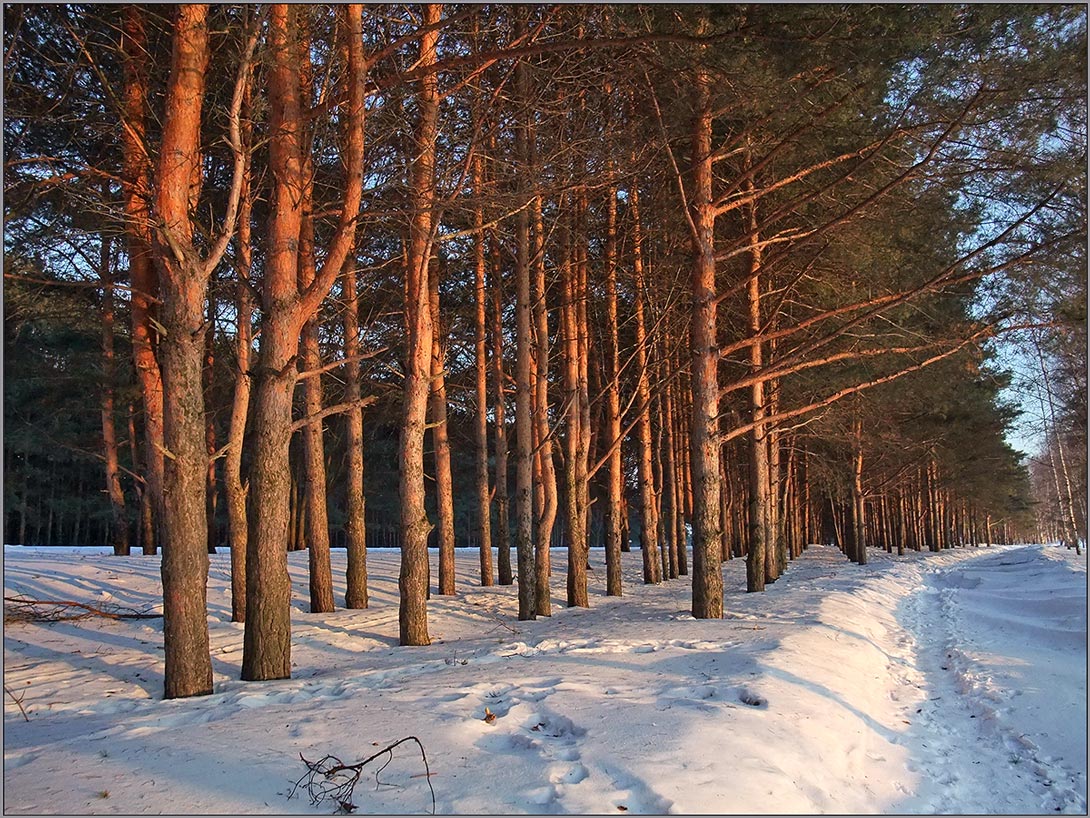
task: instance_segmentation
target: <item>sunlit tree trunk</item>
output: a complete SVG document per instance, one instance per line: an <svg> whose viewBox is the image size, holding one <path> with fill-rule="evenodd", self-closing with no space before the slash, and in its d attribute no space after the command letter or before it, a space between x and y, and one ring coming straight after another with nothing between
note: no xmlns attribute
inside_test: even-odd
<svg viewBox="0 0 1090 818"><path fill-rule="evenodd" d="M492 336L492 366L493 370L495 426L494 430L495 468L495 482L497 565L499 585L510 585L513 581L510 551L511 547L508 490L508 449L506 429L506 389L503 356L504 345L502 316L503 296L503 286L498 244L493 234L491 244Z"/></svg>
<svg viewBox="0 0 1090 818"><path fill-rule="evenodd" d="M550 545L558 509L557 483L550 426L548 418L548 387L550 350L547 309L542 204L540 195L534 199L532 232L533 250L531 258L533 315L535 344L532 376L534 381L534 432L535 470L538 476L535 487L539 498L535 550L536 591L535 602L537 615L551 616L551 604L549 580L551 573ZM534 167L532 153L529 166Z"/></svg>
<svg viewBox="0 0 1090 818"><path fill-rule="evenodd" d="M634 298L636 324L635 328L638 416L637 428L638 454L637 458L640 504L640 542L644 582L648 584L658 582L658 523L655 484L653 470L653 447L651 417L650 363L647 335L646 307L647 298L642 246L643 241L640 217L638 184L633 183L628 190L632 226Z"/></svg>
<svg viewBox="0 0 1090 818"><path fill-rule="evenodd" d="M162 510L163 552L161 566L164 604L165 697L174 698L206 694L213 690L207 621L206 590L208 568L206 500L207 457L202 376L205 308L209 270L194 257L191 195L194 176L199 173L200 123L209 55L206 5L186 5L179 7L174 28L172 63L166 96L155 208L160 228L156 246L163 269L161 323L165 330L159 349L163 381L165 462Z"/></svg>
<svg viewBox="0 0 1090 818"><path fill-rule="evenodd" d="M447 397L445 373L446 347L440 309L439 282L439 265L430 262L428 275L429 297L433 335L431 362L431 390L429 398L431 437L434 452L436 504L438 515L438 594L452 596L455 592L455 546L453 484L451 473L451 453L447 417Z"/></svg>
<svg viewBox="0 0 1090 818"><path fill-rule="evenodd" d="M474 213L475 327L475 379L477 411L475 417L476 449L475 472L477 493L480 572L481 583L483 587L493 586L491 510L488 467L488 408L486 340L487 332L487 301L486 276L487 266L483 209L483 165L480 157L475 157L473 164L472 186L477 200Z"/></svg>
<svg viewBox="0 0 1090 818"><path fill-rule="evenodd" d="M711 79L707 68L697 67L694 79L695 112L691 142L692 182L690 194L690 213L693 229L693 241L691 343L692 415L691 449L693 484L693 616L698 619L721 618L723 613L723 589L720 562L719 498L720 486L718 418L718 366L715 231L711 145L712 134Z"/></svg>
<svg viewBox="0 0 1090 818"><path fill-rule="evenodd" d="M620 350L618 319L617 261L617 190L611 186L607 191L605 252L607 343L606 354L607 380L605 410L605 436L607 445L614 445L607 462L606 539L605 549L607 578L606 594L619 597L622 593L621 556L623 524L623 503L624 481L622 467L622 447L619 441L622 435L620 387ZM612 162L607 167L607 175L612 175Z"/></svg>
<svg viewBox="0 0 1090 818"><path fill-rule="evenodd" d="M427 541L431 526L425 511L424 461L425 425L432 370L432 349L434 334L428 277L433 241L433 215L435 191L435 156L439 101L437 76L431 73L420 80L414 152L410 184L411 221L405 275L405 335L407 344L399 457L399 478L402 554L399 582L399 624L401 645L429 645L426 602L429 578ZM419 65L430 65L436 61L437 31L427 31L420 36ZM439 22L442 7L436 3L423 6L422 26L426 28Z"/></svg>
<svg viewBox="0 0 1090 818"><path fill-rule="evenodd" d="M149 166L146 137L149 60L144 12L141 6L131 3L124 8L122 46L124 70L124 127L121 132L123 158L124 204L126 227L126 241L132 291L131 309L133 357L144 409L145 467L145 497L151 510L152 525L143 533L142 550L145 555L155 554L157 546L157 527L161 518L164 459L162 378L155 349L157 333L154 327L159 290L158 275L152 262Z"/></svg>

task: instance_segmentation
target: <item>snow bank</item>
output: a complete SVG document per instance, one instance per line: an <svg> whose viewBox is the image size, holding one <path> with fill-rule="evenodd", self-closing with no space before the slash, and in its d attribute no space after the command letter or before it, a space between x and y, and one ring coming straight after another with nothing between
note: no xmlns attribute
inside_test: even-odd
<svg viewBox="0 0 1090 818"><path fill-rule="evenodd" d="M563 609L563 573L553 576L554 616L518 623L514 588L474 586L475 554L458 553L458 595L430 600L431 647L397 647L397 552L371 553L372 608L318 615L306 613L306 554L289 554L293 584L293 679L266 683L239 682L243 627L229 622L229 555L211 557L208 607L216 692L200 699L162 702L162 622L87 619L69 623L9 624L5 630L5 683L28 711L26 722L10 694L5 697L5 811L12 813L331 813L334 806L286 796L304 770L299 754L315 760L328 753L353 762L408 734L418 736L426 749L439 813L776 813L950 811L1085 811L1085 559L1054 549L991 548L891 557L877 552L869 566L850 565L832 547L814 546L763 594L745 594L742 562L725 564L726 617L716 622L692 619L687 579L642 586L639 551L624 555L625 598L605 598L603 552L592 552L591 609ZM156 609L159 603L158 559L5 549L5 593ZM353 795L361 813L424 812L432 806L419 753L403 744L381 774L368 767ZM339 598L343 599L344 551L333 551Z"/></svg>

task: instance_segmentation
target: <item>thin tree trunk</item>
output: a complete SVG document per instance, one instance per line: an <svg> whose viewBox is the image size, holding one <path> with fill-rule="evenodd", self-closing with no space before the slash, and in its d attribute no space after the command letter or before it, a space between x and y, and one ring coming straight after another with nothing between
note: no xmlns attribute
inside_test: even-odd
<svg viewBox="0 0 1090 818"><path fill-rule="evenodd" d="M103 285L101 316L102 331L101 338L103 369L100 404L106 484L115 531L112 543L114 554L120 556L130 556L129 532L124 493L121 485L115 417L115 394L114 305L111 267L111 243L107 237L103 237L100 246L100 279Z"/></svg>
<svg viewBox="0 0 1090 818"><path fill-rule="evenodd" d="M516 458L515 530L518 578L518 620L535 619L537 595L534 553L533 508L533 413L536 391L532 376L533 334L532 324L529 214L524 206L516 216L516 254L515 267L516 289L516 403L515 412ZM529 204L529 181L526 176L529 166L529 126L524 115L515 128L515 153L522 172L516 171L516 186L521 203ZM515 92L519 100L529 100L529 81L525 61L519 59L515 68ZM517 35L525 30L526 11L517 17Z"/></svg>
<svg viewBox="0 0 1090 818"><path fill-rule="evenodd" d="M768 513L770 503L767 428L763 421L767 413L765 401L765 382L756 379L750 390L750 415L754 426L750 436L749 447L750 470L749 553L747 557L747 592L762 592L768 579L773 578L769 562L774 547L769 538ZM762 253L757 230L756 204L750 206L748 225L751 233L750 274L747 288L748 304L748 326L753 340L750 346L750 370L756 374L763 367L763 355L761 339L760 280ZM752 193L752 182L748 185Z"/></svg>
<svg viewBox="0 0 1090 818"><path fill-rule="evenodd" d="M487 380L488 364L486 355L487 309L486 271L487 267L483 209L483 161L479 156L474 158L472 185L477 201L474 212L474 258L475 280L475 381L477 410L475 418L476 444L476 475L480 571L481 585L485 587L493 586L491 511L488 466L488 403Z"/></svg>
<svg viewBox="0 0 1090 818"><path fill-rule="evenodd" d="M534 427L535 462L540 479L535 487L539 495L535 550L536 590L536 611L538 615L551 616L551 603L549 579L551 572L550 550L553 531L558 510L557 483L552 441L548 419L548 384L550 351L547 310L542 203L540 195L534 199L532 229L533 253L531 258L533 314L535 345L533 376L535 386ZM535 166L531 153L530 167Z"/></svg>
<svg viewBox="0 0 1090 818"><path fill-rule="evenodd" d="M223 475L227 505L228 531L231 556L232 622L244 622L246 609L246 561L248 532L246 502L248 487L242 480L242 455L251 391L251 378L253 298L250 281L252 262L251 223L252 213L252 193L250 187L249 161L247 163L240 203L240 212L237 238L236 329L236 367L234 375L234 389Z"/></svg>
<svg viewBox="0 0 1090 818"><path fill-rule="evenodd" d="M445 367L446 351L443 336L439 298L439 270L437 264L431 262L428 266L429 297L433 335L431 362L431 392L429 398L431 437L433 445L435 468L436 505L438 513L438 594L452 596L455 592L455 546L453 484L451 472L451 454L448 430Z"/></svg>
<svg viewBox="0 0 1090 818"><path fill-rule="evenodd" d="M503 361L503 327L502 320L503 286L498 244L493 233L491 244L492 269L491 274L492 304L492 363L495 400L494 404L495 422L495 497L497 522L496 531L498 581L500 585L509 585L513 583L510 549L511 545L508 492L508 449L506 429L506 391Z"/></svg>
<svg viewBox="0 0 1090 818"><path fill-rule="evenodd" d="M347 561L345 606L350 609L366 609L369 603L367 564L365 500L364 488L363 411L358 404L360 397L360 370L359 311L355 259L350 256L345 263L342 278L342 315L344 334L343 348L346 361L344 375L345 380L344 399L351 407L345 414L347 459L346 472L346 539Z"/></svg>
<svg viewBox="0 0 1090 818"><path fill-rule="evenodd" d="M122 129L123 168L127 251L132 291L131 308L133 356L144 410L145 463L145 493L152 511L152 536L144 535L141 549L146 556L156 554L158 535L157 528L162 516L163 474L164 467L163 396L162 378L155 349L157 334L153 327L159 292L158 274L152 262L149 165L145 142L148 101L148 75L150 70L144 12L138 4L126 5L123 19L124 105L126 127Z"/></svg>
<svg viewBox="0 0 1090 818"><path fill-rule="evenodd" d="M633 182L628 191L629 204L632 221L634 299L636 320L635 335L636 346L638 419L637 426L638 454L637 460L640 501L640 540L644 583L649 584L658 582L658 526L655 485L653 471L653 448L651 418L650 361L647 338L646 317L647 294L643 258L643 241L640 217L638 184Z"/></svg>
<svg viewBox="0 0 1090 818"><path fill-rule="evenodd" d="M622 437L620 390L620 368L617 275L617 189L611 186L607 191L605 257L606 276L607 328L606 360L607 370L607 397L605 405L605 437L611 444ZM606 594L612 596L622 596L621 552L622 548L624 480L622 466L622 444L614 445L608 459L606 513L606 539L605 548L607 579ZM607 175L612 175L612 162L607 168Z"/></svg>

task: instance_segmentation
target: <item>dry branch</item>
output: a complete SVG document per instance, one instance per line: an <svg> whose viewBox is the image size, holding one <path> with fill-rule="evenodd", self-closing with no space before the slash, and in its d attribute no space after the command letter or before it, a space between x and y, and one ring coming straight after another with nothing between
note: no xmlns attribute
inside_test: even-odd
<svg viewBox="0 0 1090 818"><path fill-rule="evenodd" d="M4 596L4 622L49 622L82 619L94 616L117 620L126 619L153 619L162 617L162 613L150 613L146 610L138 610L117 605L99 606L68 600L39 600L24 596L10 597Z"/></svg>
<svg viewBox="0 0 1090 818"><path fill-rule="evenodd" d="M301 759L307 768L307 772L296 781L288 796L292 798L301 787L305 787L312 804L316 806L331 799L337 803L339 814L350 814L359 808L352 801L353 791L367 765L387 755L386 761L376 770L376 783L381 783L377 777L393 759L393 750L402 744L411 741L416 743L420 750L425 772L422 776L427 781L431 795L431 815L435 814L436 805L435 792L430 780L431 773L424 748L417 736L407 736L396 741L356 764L346 764L336 756L327 755L315 762L310 761L300 754Z"/></svg>

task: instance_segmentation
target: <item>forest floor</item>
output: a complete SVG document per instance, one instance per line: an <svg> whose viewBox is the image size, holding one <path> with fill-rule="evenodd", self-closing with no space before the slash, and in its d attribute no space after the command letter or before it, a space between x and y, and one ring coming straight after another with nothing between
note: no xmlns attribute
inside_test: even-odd
<svg viewBox="0 0 1090 818"><path fill-rule="evenodd" d="M4 813L67 814L333 813L337 803L312 804L303 790L288 798L308 759L332 754L351 764L406 736L417 736L426 751L430 778L415 744L405 743L366 767L350 799L361 813L420 813L432 810L431 781L437 813L1086 813L1087 557L1056 546L968 548L898 557L872 551L869 566L850 565L833 547L812 545L765 594L746 594L743 561L725 563L726 616L718 621L692 619L688 578L644 587L638 550L624 555L625 597L605 598L603 552L592 551L591 609L563 608L564 552L554 551L553 617L518 622L514 588L474 585L475 553L459 551L457 596L430 598L431 647L397 647L397 552L370 551L371 608L309 615L305 551L289 555L293 583L293 679L266 683L240 682L243 627L229 622L229 553L211 557L208 611L216 692L200 699L162 701L162 621L91 618L49 623L7 621L4 631ZM120 558L81 550L4 548L4 594L160 610L158 557ZM343 600L344 551L334 551L338 600Z"/></svg>

